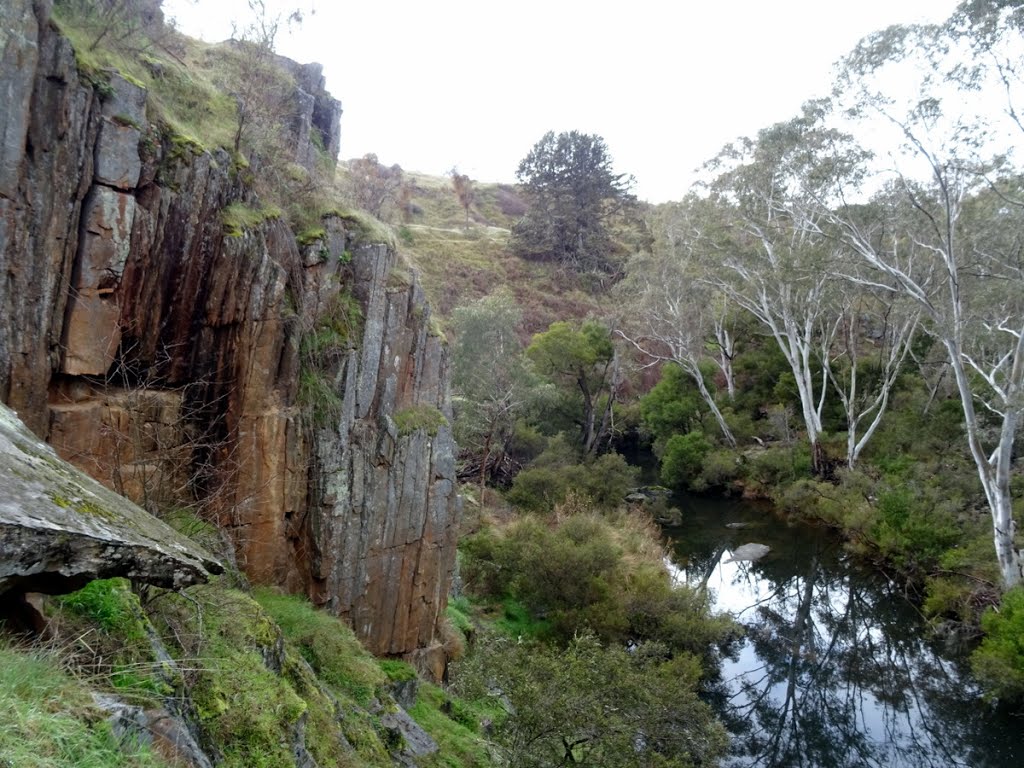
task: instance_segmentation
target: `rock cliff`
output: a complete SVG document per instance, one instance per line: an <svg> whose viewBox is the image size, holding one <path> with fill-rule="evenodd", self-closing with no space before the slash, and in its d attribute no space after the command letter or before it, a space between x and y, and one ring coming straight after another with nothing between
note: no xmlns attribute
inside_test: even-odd
<svg viewBox="0 0 1024 768"><path fill-rule="evenodd" d="M146 89L113 71L104 73L102 87L80 74L72 46L50 20L47 0L8 0L0 10L0 89L5 103L0 122L0 398L66 459L155 513L173 506L192 505L230 532L240 564L252 580L302 592L349 622L372 652L409 656L437 674L443 661L436 636L452 573L459 502L455 488L446 345L430 331L430 310L418 286L397 268L395 251L370 237L346 214L328 214L315 231L298 238L278 214L263 208L226 150L205 151L154 119ZM300 111L291 118L296 163L309 162L314 144L336 151L341 106L326 93L318 67L291 65ZM252 213L235 224L231 211Z"/></svg>

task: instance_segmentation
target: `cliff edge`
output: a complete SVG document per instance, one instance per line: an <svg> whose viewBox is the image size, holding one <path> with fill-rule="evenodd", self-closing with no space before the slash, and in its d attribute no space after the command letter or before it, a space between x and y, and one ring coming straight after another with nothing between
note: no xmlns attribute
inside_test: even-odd
<svg viewBox="0 0 1024 768"><path fill-rule="evenodd" d="M416 282L400 269L393 249L355 216L338 209L308 211L315 225L300 232L254 191L261 165L178 132L154 103L154 94L173 73L150 60L145 81L115 70L86 71L45 0L10 0L0 10L0 89L6 96L0 135L0 398L64 458L155 514L186 505L229 532L241 567L253 581L299 592L348 621L373 653L405 656L436 677L444 667L438 632L454 565L459 500L456 492L446 346L431 329L430 310ZM294 89L293 109L283 124L299 168L337 152L341 106L324 90L318 67L295 65L281 69Z"/></svg>

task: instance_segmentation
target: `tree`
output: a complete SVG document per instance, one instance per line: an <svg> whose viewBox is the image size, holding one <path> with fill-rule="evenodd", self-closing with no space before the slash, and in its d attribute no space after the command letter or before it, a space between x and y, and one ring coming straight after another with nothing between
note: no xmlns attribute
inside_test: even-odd
<svg viewBox="0 0 1024 768"><path fill-rule="evenodd" d="M521 162L517 171L517 178L530 202L530 210L513 228L512 245L516 253L525 258L555 261L578 271L616 272L616 268L612 262L614 248L608 229L610 218L636 199L629 193L634 178L613 172L611 158L602 137L573 131L556 135L549 131Z"/></svg>
<svg viewBox="0 0 1024 768"><path fill-rule="evenodd" d="M542 393L523 353L516 331L521 321L521 313L510 295L498 293L455 311L453 321L456 338L452 352L452 383L454 394L456 439L463 451L473 454L479 463L478 479L482 496L488 476L493 477L500 466L519 417Z"/></svg>
<svg viewBox="0 0 1024 768"><path fill-rule="evenodd" d="M450 172L453 189L460 205L464 208L465 214L465 226L468 231L469 225L469 212L471 207L475 201L475 189L472 181L468 175L459 173L457 168L453 167Z"/></svg>
<svg viewBox="0 0 1024 768"><path fill-rule="evenodd" d="M724 295L703 278L700 265L689 258L695 234L688 215L695 203L692 199L676 206L664 215L655 242L655 251L650 256L633 258L629 266L629 276L623 290L636 296L636 309L631 315L629 328L617 332L651 361L675 363L694 381L704 402L714 417L727 443L734 448L737 442L717 403L715 395L708 387L702 365L712 359L724 377L728 397L732 399L736 391L732 363L735 353L735 342L728 302Z"/></svg>
<svg viewBox="0 0 1024 768"><path fill-rule="evenodd" d="M348 194L356 206L368 212L378 219L384 219L387 207L398 203L405 180L402 168L397 164L387 167L380 163L376 155L371 152L360 158L349 161Z"/></svg>
<svg viewBox="0 0 1024 768"><path fill-rule="evenodd" d="M231 72L229 87L237 106L237 125L234 138L234 150L237 154L244 149L265 159L273 159L278 153L291 156L283 148L282 117L293 111L295 84L279 65L275 52L276 40L282 24L291 25L301 23L303 14L296 9L286 15L282 13L272 14L263 0L247 0L251 18L245 26L233 25L232 38L236 56L235 67L237 71Z"/></svg>
<svg viewBox="0 0 1024 768"><path fill-rule="evenodd" d="M713 183L700 227L701 237L694 242L695 260L704 262L706 279L738 306L750 312L770 331L794 375L815 472L824 471L822 414L827 394L830 352L839 324L832 297L835 286L831 266L837 256L837 243L822 230L823 215L817 208L817 199L827 197L837 178L851 172L860 156L855 150L825 157L819 154L821 147L833 148L845 140L838 132L820 128L816 105L810 105L801 117L763 129L755 140L744 139L726 148L714 162L722 171Z"/></svg>
<svg viewBox="0 0 1024 768"><path fill-rule="evenodd" d="M595 455L611 436L613 407L619 382L618 358L607 327L594 321L587 321L578 330L567 322L554 322L546 332L535 334L526 352L536 366L537 371L570 392L578 390L580 402L581 447L585 455Z"/></svg>
<svg viewBox="0 0 1024 768"><path fill-rule="evenodd" d="M633 654L620 647L603 647L591 633L576 636L563 651L501 638L483 638L471 658L456 670L457 688L471 698L493 698L504 703L508 713L496 726L495 738L503 750L503 764L513 768L579 765L613 768L661 766L665 768L714 764L726 749L726 734L708 706L696 694L701 668L696 659L683 653L670 659L661 643L644 643Z"/></svg>
<svg viewBox="0 0 1024 768"><path fill-rule="evenodd" d="M966 2L946 25L895 27L865 39L846 60L837 92L841 106L854 115L884 121L893 126L900 142L890 153L896 168L891 182L875 199L883 215L864 223L845 206L832 215L850 249L873 271L874 276L851 275L852 280L908 298L919 306L930 330L946 351L963 408L965 433L992 519L994 544L1004 586L1011 587L1022 581L1022 558L1017 546L1010 481L1014 459L1014 443L1024 411L1024 275L1019 234L1024 223L1024 183L998 142L1022 134L1017 108L1024 86L1017 74L1024 71L1024 55L1018 42L1022 14L1015 4ZM909 99L897 99L884 85L893 70L919 77ZM974 97L980 92L1005 93L1005 109L997 112ZM981 54L964 66L961 57L965 43ZM926 168L923 179L910 169ZM949 99L953 83L961 88Z"/></svg>

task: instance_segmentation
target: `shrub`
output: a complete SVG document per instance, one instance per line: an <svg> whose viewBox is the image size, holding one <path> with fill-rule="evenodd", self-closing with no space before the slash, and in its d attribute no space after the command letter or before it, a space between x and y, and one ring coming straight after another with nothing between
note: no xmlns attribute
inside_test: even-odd
<svg viewBox="0 0 1024 768"><path fill-rule="evenodd" d="M879 496L876 506L876 521L869 532L884 557L905 571L928 570L936 564L945 550L956 542L960 534L954 522L919 489L913 491L905 486L883 491Z"/></svg>
<svg viewBox="0 0 1024 768"><path fill-rule="evenodd" d="M592 504L602 509L609 510L619 506L631 487L635 486L637 481L637 470L629 465L621 455L614 453L606 454L588 463L578 464L561 464L567 459L558 452L561 443L557 440L552 440L547 450L535 461L533 466L520 472L516 477L506 497L509 502L523 510L533 512L548 512L557 505L565 502L569 493L574 492L583 496Z"/></svg>
<svg viewBox="0 0 1024 768"><path fill-rule="evenodd" d="M1018 703L1024 700L1024 587L1016 587L1005 594L998 610L989 609L982 618L982 627L986 635L981 645L973 654L971 659L973 670L991 697L1010 703Z"/></svg>
<svg viewBox="0 0 1024 768"><path fill-rule="evenodd" d="M688 432L690 433L672 436L666 444L662 460L660 478L665 485L676 487L688 487L700 473L705 456L710 452L712 446L702 432Z"/></svg>

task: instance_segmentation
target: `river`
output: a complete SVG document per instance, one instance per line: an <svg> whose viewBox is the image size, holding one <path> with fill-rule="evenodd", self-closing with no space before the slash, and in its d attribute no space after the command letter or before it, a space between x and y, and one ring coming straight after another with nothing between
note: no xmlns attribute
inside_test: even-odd
<svg viewBox="0 0 1024 768"><path fill-rule="evenodd" d="M861 767L896 768L989 768L1018 767L1024 759L1024 720L996 712L982 701L963 659L928 640L923 618L897 585L846 554L834 532L813 526L787 524L763 506L737 500L681 496L676 502L685 512L682 526L666 529L674 548L673 559L677 577L693 585L706 584L716 609L730 612L747 631L722 664L721 677L707 694L732 734L732 752L723 765L814 768ZM771 546L769 554L757 562L729 561L733 550L749 541Z"/></svg>

